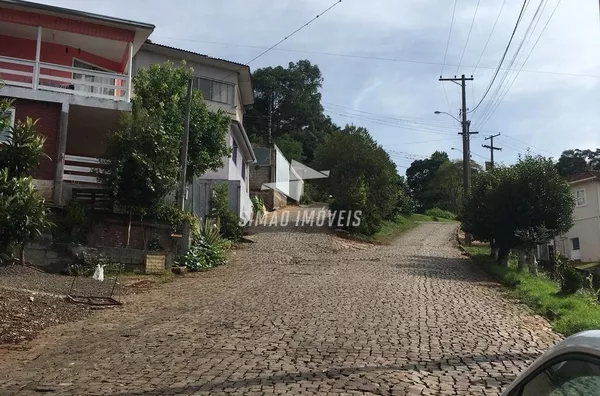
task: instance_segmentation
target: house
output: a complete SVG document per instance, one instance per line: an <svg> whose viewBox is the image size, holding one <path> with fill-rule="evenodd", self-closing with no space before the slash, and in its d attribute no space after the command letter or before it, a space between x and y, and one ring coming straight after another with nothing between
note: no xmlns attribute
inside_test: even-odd
<svg viewBox="0 0 600 396"><path fill-rule="evenodd" d="M215 111L221 109L230 115L232 121L227 138L227 144L232 150L231 157L223 157L223 165L220 169L195 179L189 189L186 204L196 215L203 217L209 213L210 208L209 204L213 185L220 183L228 183L229 206L240 218L252 213L249 185L249 165L257 160L243 125L244 106L252 104L254 100L249 66L245 65L147 41L136 54L133 60L134 73L141 68L146 68L153 64L162 64L169 60L177 66L184 59L187 66L193 69L194 78L193 87L201 91L210 110Z"/></svg>
<svg viewBox="0 0 600 396"><path fill-rule="evenodd" d="M88 188L101 188L93 170L98 167L105 150L105 136L111 130L116 129L121 113L131 110L133 58L153 31L154 25L115 18L20 0L0 0L0 75L5 85L0 91L0 96L14 99L14 108L9 111L12 124L27 117L39 119L38 131L46 137L45 152L48 156L34 175L35 184L45 197L56 206L62 206L75 192ZM0 144L6 140L6 131L0 131Z"/></svg>
<svg viewBox="0 0 600 396"><path fill-rule="evenodd" d="M573 260L580 260L584 262L596 261L600 260L600 171L587 171L569 177L568 181L576 201L576 205L574 209L574 225L568 232L555 238L554 243L556 250Z"/></svg>

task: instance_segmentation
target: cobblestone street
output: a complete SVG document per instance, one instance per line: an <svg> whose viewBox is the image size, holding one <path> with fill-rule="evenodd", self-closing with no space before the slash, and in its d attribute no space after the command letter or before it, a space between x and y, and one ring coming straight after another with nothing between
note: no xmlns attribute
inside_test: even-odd
<svg viewBox="0 0 600 396"><path fill-rule="evenodd" d="M233 253L227 265L205 273L191 275L144 294L128 296L127 304L120 309L98 312L83 321L61 325L44 332L23 351L0 351L0 395L36 395L43 391L52 395L126 395L307 394L426 395L443 394L496 395L541 353L560 339L543 320L502 295L502 289L462 255L455 242L456 223L423 223L388 246L365 245L321 233L266 228L254 236L256 243L244 245Z"/></svg>

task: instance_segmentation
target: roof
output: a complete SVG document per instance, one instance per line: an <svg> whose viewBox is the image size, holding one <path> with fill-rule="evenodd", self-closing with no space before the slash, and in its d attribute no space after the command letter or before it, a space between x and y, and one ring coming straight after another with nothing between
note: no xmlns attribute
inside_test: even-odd
<svg viewBox="0 0 600 396"><path fill-rule="evenodd" d="M66 8L37 3L21 0L0 0L0 5L6 4L34 10L41 11L62 15L66 15L79 18L95 20L96 21L120 25L126 25L130 27L149 29L153 30L156 25L146 23L123 19L107 16Z"/></svg>
<svg viewBox="0 0 600 396"><path fill-rule="evenodd" d="M147 39L142 48L155 53L159 53L163 55L173 57L177 56L188 61L200 63L227 70L237 73L241 95L242 103L246 105L254 104L254 97L252 88L250 67L247 65L219 58L211 57L203 54L162 44L155 43Z"/></svg>
<svg viewBox="0 0 600 396"><path fill-rule="evenodd" d="M596 171L592 170L593 171L587 171L575 174L567 177L567 181L570 183L574 183L586 180L599 179L600 179L600 171Z"/></svg>
<svg viewBox="0 0 600 396"><path fill-rule="evenodd" d="M232 130L233 136L241 149L244 156L248 162L256 163L256 156L252 146L250 142L246 131L242 124L236 120L232 120Z"/></svg>
<svg viewBox="0 0 600 396"><path fill-rule="evenodd" d="M225 59L213 57L207 56L209 55L202 54L187 50L179 48L153 42L149 39L147 41L146 39L146 44L150 44L156 46L170 49L187 53L193 55L200 56L208 59L225 62L234 65L245 68L249 68L249 66L245 64L240 63L231 61Z"/></svg>

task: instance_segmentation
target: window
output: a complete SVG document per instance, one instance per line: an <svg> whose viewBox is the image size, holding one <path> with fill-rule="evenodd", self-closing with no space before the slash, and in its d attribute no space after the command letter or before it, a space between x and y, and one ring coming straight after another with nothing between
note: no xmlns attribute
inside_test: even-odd
<svg viewBox="0 0 600 396"><path fill-rule="evenodd" d="M236 141L232 137L233 142L232 151L232 159L234 164L237 164L237 160L238 146Z"/></svg>
<svg viewBox="0 0 600 396"><path fill-rule="evenodd" d="M572 246L572 250L580 250L580 242L578 237L571 239Z"/></svg>
<svg viewBox="0 0 600 396"><path fill-rule="evenodd" d="M552 396L575 395L582 396L593 395L597 395L600 388L600 366L597 360L581 356L583 357L575 357L563 360L548 367L525 384L522 389L521 396Z"/></svg>
<svg viewBox="0 0 600 396"><path fill-rule="evenodd" d="M8 117L8 122L4 125L0 125L0 144L4 144L8 142L9 139L12 132L12 128L14 127L15 119L15 109L11 108L6 111L4 115L6 117Z"/></svg>
<svg viewBox="0 0 600 396"><path fill-rule="evenodd" d="M233 106L235 102L235 85L232 84L200 77L196 77L194 80L194 88L195 88L201 91L205 100L228 104Z"/></svg>
<svg viewBox="0 0 600 396"><path fill-rule="evenodd" d="M582 206L586 205L586 197L584 188L576 191L576 206Z"/></svg>
<svg viewBox="0 0 600 396"><path fill-rule="evenodd" d="M242 180L246 181L246 164L242 164Z"/></svg>

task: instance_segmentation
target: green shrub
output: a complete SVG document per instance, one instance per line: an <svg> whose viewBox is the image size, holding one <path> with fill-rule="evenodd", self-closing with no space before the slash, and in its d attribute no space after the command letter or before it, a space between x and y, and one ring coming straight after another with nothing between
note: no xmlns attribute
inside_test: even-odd
<svg viewBox="0 0 600 396"><path fill-rule="evenodd" d="M574 268L567 264L560 271L560 279L561 293L566 294L573 294L582 288L584 279L580 271Z"/></svg>
<svg viewBox="0 0 600 396"><path fill-rule="evenodd" d="M195 237L192 245L185 256L183 262L191 271L196 271L206 270L221 265L225 262L225 249L228 243L221 237L218 223L211 219L206 219L205 223L200 224L198 235Z"/></svg>
<svg viewBox="0 0 600 396"><path fill-rule="evenodd" d="M64 217L53 230L53 240L57 242L85 244L87 240L88 233L91 225L91 218L87 207L82 203L71 198L66 204L64 210Z"/></svg>
<svg viewBox="0 0 600 396"><path fill-rule="evenodd" d="M264 201L262 197L256 196L252 196L251 201L253 206L253 210L254 216L257 216L258 214L262 214L264 210Z"/></svg>
<svg viewBox="0 0 600 396"><path fill-rule="evenodd" d="M212 210L212 216L219 218L220 230L222 236L233 241L239 240L243 234L243 229L240 225L240 219L228 206L228 184L219 184L214 186L213 191L213 195L211 198L210 203Z"/></svg>
<svg viewBox="0 0 600 396"><path fill-rule="evenodd" d="M430 209L427 209L425 213L427 216L441 218L452 220L454 220L458 217L453 213L439 208L434 208Z"/></svg>

